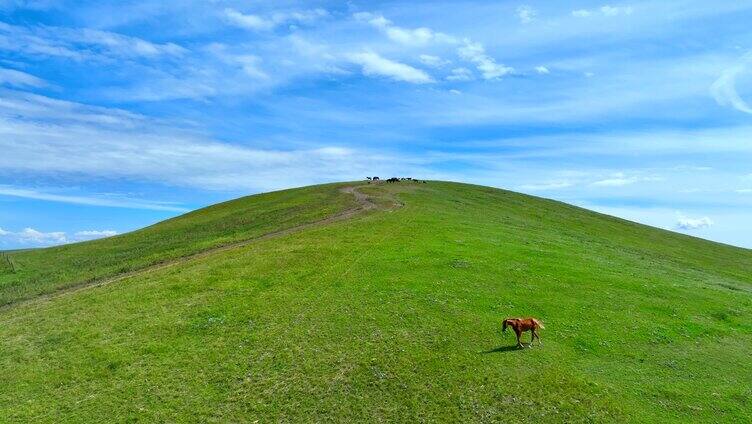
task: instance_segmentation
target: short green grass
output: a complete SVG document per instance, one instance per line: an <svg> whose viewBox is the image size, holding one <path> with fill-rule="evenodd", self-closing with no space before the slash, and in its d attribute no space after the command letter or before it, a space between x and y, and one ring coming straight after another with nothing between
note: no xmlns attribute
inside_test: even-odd
<svg viewBox="0 0 752 424"><path fill-rule="evenodd" d="M139 269L149 265L198 252L214 247L255 237L273 231L317 220L354 205L352 196L338 191L336 185L279 191L255 196L250 196L195 211L134 232L110 238L46 249L37 249L8 253L15 266L15 273L8 267L4 258L0 258L0 306L46 293L80 283Z"/></svg>
<svg viewBox="0 0 752 424"><path fill-rule="evenodd" d="M319 422L323 421L564 422L747 422L752 421L752 253L623 221L550 201L490 188L450 183L372 185L362 189L376 197L398 196L405 206L390 211L377 210L346 220L196 259L174 267L42 301L23 303L0 312L0 422ZM533 315L544 320L543 347L515 350L513 335L499 333L502 317ZM334 186L306 188L301 193L320 191L336 197Z"/></svg>

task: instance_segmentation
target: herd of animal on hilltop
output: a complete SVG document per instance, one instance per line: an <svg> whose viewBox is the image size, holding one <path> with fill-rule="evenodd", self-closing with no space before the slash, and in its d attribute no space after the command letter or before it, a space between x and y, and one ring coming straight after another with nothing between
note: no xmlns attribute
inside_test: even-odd
<svg viewBox="0 0 752 424"><path fill-rule="evenodd" d="M399 178L397 177L393 177L386 180L384 180L388 183L396 183L402 181L414 181L418 183L427 183L425 182L427 181L423 180L414 179L410 177L403 177ZM375 177L366 177L366 178L369 182L372 181L376 182L377 181L381 181L379 177L377 176L373 176Z"/></svg>

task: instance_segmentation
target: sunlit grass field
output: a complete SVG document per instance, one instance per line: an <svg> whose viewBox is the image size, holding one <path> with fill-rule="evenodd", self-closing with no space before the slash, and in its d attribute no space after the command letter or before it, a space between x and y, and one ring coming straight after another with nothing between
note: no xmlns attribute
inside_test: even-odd
<svg viewBox="0 0 752 424"><path fill-rule="evenodd" d="M135 270L163 261L188 255L207 249L259 236L269 232L320 219L354 204L351 196L334 189L338 185L331 185L273 192L222 203L186 214L131 233L105 239L45 249L28 250L9 254L17 271L12 273L11 265L0 257L0 306L92 280Z"/></svg>
<svg viewBox="0 0 752 424"><path fill-rule="evenodd" d="M441 182L405 183L362 186L377 204L388 205L395 196L403 206L374 209L343 220L216 253L98 287L66 292L35 301L27 299L81 281L196 251L224 241L262 234L349 208L354 200L333 184L245 198L157 225L138 233L90 243L11 254L20 271L1 268L0 299L9 304L0 310L0 422L398 422L749 422L752 413L752 252L643 226L552 201L480 186ZM536 316L545 322L543 346L517 350L513 334L501 335L501 320L508 316ZM194 216L204 221L176 226Z"/></svg>

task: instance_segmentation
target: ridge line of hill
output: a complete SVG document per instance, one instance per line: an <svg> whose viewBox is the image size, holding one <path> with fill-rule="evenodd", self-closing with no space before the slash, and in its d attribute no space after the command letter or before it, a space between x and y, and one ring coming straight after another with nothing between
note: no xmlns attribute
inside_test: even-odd
<svg viewBox="0 0 752 424"><path fill-rule="evenodd" d="M367 195L357 190L361 185L356 186L346 186L339 189L343 192L351 194L355 197L357 205L318 220L274 231L250 238L213 247L186 255L153 263L144 267L110 276L87 281L83 281L35 297L20 299L0 306L0 312L31 303L45 301L82 290L103 286L135 276L145 274L163 269L195 259L204 257L216 253L243 247L256 242L286 235L304 230L309 228L318 227L350 218L365 211L379 208ZM396 208L403 205L399 202L395 202Z"/></svg>

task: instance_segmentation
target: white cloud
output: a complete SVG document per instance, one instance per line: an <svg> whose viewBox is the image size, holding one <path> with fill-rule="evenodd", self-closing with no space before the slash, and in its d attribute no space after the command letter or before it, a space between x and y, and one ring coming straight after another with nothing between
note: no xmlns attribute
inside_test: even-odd
<svg viewBox="0 0 752 424"><path fill-rule="evenodd" d="M86 28L81 29L50 26L23 27L11 25L0 22L0 51L8 51L17 52L32 56L59 57L80 60L107 58L124 58L133 57L152 58L164 56L180 57L189 51L174 43L154 43L140 38L122 35L117 33Z"/></svg>
<svg viewBox="0 0 752 424"><path fill-rule="evenodd" d="M634 9L630 6L615 7L609 5L605 5L600 8L601 13L606 16L630 15L632 14L633 10Z"/></svg>
<svg viewBox="0 0 752 424"><path fill-rule="evenodd" d="M261 69L262 59L258 56L251 54L236 54L228 52L224 45L217 44L213 44L206 49L210 52L222 62L229 65L240 69L246 75L258 80L267 80L270 78L268 74Z"/></svg>
<svg viewBox="0 0 752 424"><path fill-rule="evenodd" d="M307 23L309 24L329 16L329 12L321 8L316 8L316 9L285 12L279 12L272 14L272 21L282 23L286 22Z"/></svg>
<svg viewBox="0 0 752 424"><path fill-rule="evenodd" d="M479 43L473 42L469 39L465 39L462 46L458 48L458 53L461 58L470 62L474 63L485 79L490 80L499 78L513 72L513 68L505 66L501 64L497 64L493 58L487 55L483 46Z"/></svg>
<svg viewBox="0 0 752 424"><path fill-rule="evenodd" d="M345 181L371 174L397 174L407 168L418 169L424 163L422 159L369 150L367 146L361 146L358 150L348 149L333 143L297 146L293 149L287 146L260 148L253 145L268 144L268 140L260 139L234 144L219 142L177 126L136 115L127 115L115 109L98 108L69 102L56 101L47 97L22 95L6 90L0 98L0 152L0 173L10 175L63 178L73 176L92 182L115 179L212 190L255 192L272 190L328 181ZM172 204L104 196L96 197L74 196L6 186L2 188L6 194L55 201L117 207L131 207L161 209L177 208Z"/></svg>
<svg viewBox="0 0 752 424"><path fill-rule="evenodd" d="M539 191L554 190L573 186L573 183L568 181L552 181L538 184L527 184L517 187L521 190L526 191Z"/></svg>
<svg viewBox="0 0 752 424"><path fill-rule="evenodd" d="M451 70L451 74L445 78L450 81L468 81L473 79L473 75L472 71L466 68L462 67L460 68L456 68Z"/></svg>
<svg viewBox="0 0 752 424"><path fill-rule="evenodd" d="M522 5L517 7L516 12L519 19L522 24L527 24L533 21L537 15L537 11L531 7L527 5Z"/></svg>
<svg viewBox="0 0 752 424"><path fill-rule="evenodd" d="M752 54L747 54L742 59L741 63L724 71L718 79L711 85L710 92L718 104L722 106L730 106L737 110L745 113L752 114L752 108L738 93L736 87L736 80L738 76L746 71L748 63L752 62Z"/></svg>
<svg viewBox="0 0 752 424"><path fill-rule="evenodd" d="M696 218L689 218L679 214L676 224L676 229L687 230L695 230L710 227L715 223L708 217Z"/></svg>
<svg viewBox="0 0 752 424"><path fill-rule="evenodd" d="M739 189L735 190L736 193L745 194L752 193L752 188L745 188L743 189Z"/></svg>
<svg viewBox="0 0 752 424"><path fill-rule="evenodd" d="M47 85L45 81L27 73L11 69L0 68L0 84L5 84L18 87L24 86L33 87L42 87Z"/></svg>
<svg viewBox="0 0 752 424"><path fill-rule="evenodd" d="M50 246L82 241L97 239L105 237L110 237L119 234L116 230L86 230L76 232L72 237L68 237L66 233L61 231L43 232L30 227L27 227L17 232L7 231L0 228L0 244L5 244L9 242L12 244L17 244L29 246Z"/></svg>
<svg viewBox="0 0 752 424"><path fill-rule="evenodd" d="M397 27L390 27L385 29L386 32L389 38L395 41L405 44L424 45L434 38L434 34L432 30L428 28L422 27L414 29L404 29Z"/></svg>
<svg viewBox="0 0 752 424"><path fill-rule="evenodd" d="M227 22L238 27L256 31L269 31L283 24L310 23L329 15L327 11L319 8L310 10L287 12L278 12L266 17L254 14L245 14L229 7L224 10L224 16Z"/></svg>
<svg viewBox="0 0 752 424"><path fill-rule="evenodd" d="M106 126L114 126L120 128L129 128L145 121L145 118L141 115L118 109L89 106L29 93L11 90L1 90L0 95L0 118L17 119L27 122L31 120L46 120L50 122L69 121L79 124L90 124ZM0 120L0 130L2 130L7 121Z"/></svg>
<svg viewBox="0 0 752 424"><path fill-rule="evenodd" d="M365 75L387 77L395 80L418 84L421 84L434 82L433 78L425 72L421 70L405 64L387 59L373 52L362 52L348 55L349 59L354 63L361 65Z"/></svg>
<svg viewBox="0 0 752 424"><path fill-rule="evenodd" d="M338 75L348 75L352 73L342 66L342 58L334 53L332 47L327 44L309 41L298 34L292 34L286 37L294 51L300 55L302 60L296 63L295 69L304 72L309 70L314 73L320 73Z"/></svg>
<svg viewBox="0 0 752 424"><path fill-rule="evenodd" d="M673 170L677 171L681 171L696 172L694 171L705 172L710 171L714 169L715 168L707 166L687 165L680 165L670 168Z"/></svg>
<svg viewBox="0 0 752 424"><path fill-rule="evenodd" d="M259 66L262 60L258 56L247 54L249 55L242 55L234 56L234 60L240 65L244 72L246 74L254 78L263 79L268 79L269 77Z"/></svg>
<svg viewBox="0 0 752 424"><path fill-rule="evenodd" d="M594 186L607 187L619 187L634 184L640 182L661 181L662 178L654 176L628 176L623 173L619 172L613 174L608 178L596 181L590 184Z"/></svg>
<svg viewBox="0 0 752 424"><path fill-rule="evenodd" d="M116 33L84 28L86 29L62 30L58 30L57 34L62 34L62 38L74 43L78 43L94 45L105 49L110 52L125 56L134 56L151 57L165 55L180 56L188 52L185 48L173 43L157 44L139 38L126 36Z"/></svg>
<svg viewBox="0 0 752 424"><path fill-rule="evenodd" d="M393 22L381 15L377 15L367 12L360 12L353 15L356 20L365 22L385 33L389 39L404 45L418 46L422 46L434 41L452 43L456 41L453 37L447 35L439 32L436 32L427 27L409 28L405 28L394 25Z"/></svg>
<svg viewBox="0 0 752 424"><path fill-rule="evenodd" d="M536 68L535 66L535 71L539 74L549 74L550 72L550 70L545 66L537 66Z"/></svg>
<svg viewBox="0 0 752 424"><path fill-rule="evenodd" d="M629 185L634 183L638 181L637 179L633 178L616 177L597 181L592 183L592 185L596 186L611 187L615 187Z"/></svg>
<svg viewBox="0 0 752 424"><path fill-rule="evenodd" d="M46 193L33 190L0 185L0 196L6 196L73 204L130 209L151 210L174 211L182 212L187 211L187 209L163 203L144 200L133 199L102 196L98 197L86 196L77 196Z"/></svg>
<svg viewBox="0 0 752 424"><path fill-rule="evenodd" d="M231 8L227 8L224 12L228 22L236 26L247 29L256 30L270 30L274 28L276 24L270 20L253 14L244 14Z"/></svg>
<svg viewBox="0 0 752 424"><path fill-rule="evenodd" d="M597 9L587 10L589 9L580 9L572 11L571 14L572 16L580 18L587 18L599 14L603 16L610 17L618 16L622 15L625 16L633 14L633 8L630 6L615 6L605 5Z"/></svg>
<svg viewBox="0 0 752 424"><path fill-rule="evenodd" d="M456 95L460 95L463 93L459 90L453 89L451 89L448 91L452 94Z"/></svg>
<svg viewBox="0 0 752 424"><path fill-rule="evenodd" d="M443 59L441 57L430 55L424 54L420 54L419 58L422 63L428 66L435 67L442 67L447 65L451 63L451 61Z"/></svg>
<svg viewBox="0 0 752 424"><path fill-rule="evenodd" d="M68 241L64 232L41 232L32 228L25 228L19 232L15 233L15 235L20 243L27 244L37 244L46 245L67 243Z"/></svg>
<svg viewBox="0 0 752 424"><path fill-rule="evenodd" d="M461 41L453 36L434 31L427 27L411 28L404 28L394 25L393 22L383 16L367 12L360 12L353 15L356 20L370 24L385 33L390 39L403 45L416 46L423 46L433 42L445 43L454 45L461 44L457 49L458 56L463 60L473 63L481 73L484 79L490 80L497 79L512 72L512 68L498 63L485 52L483 45L466 38ZM443 62L439 57L428 55L420 55L421 61L430 66L445 65L450 61ZM529 8L520 9L521 14L529 19L533 18L535 11ZM466 80L470 76L466 75L456 75L446 79L453 80Z"/></svg>

